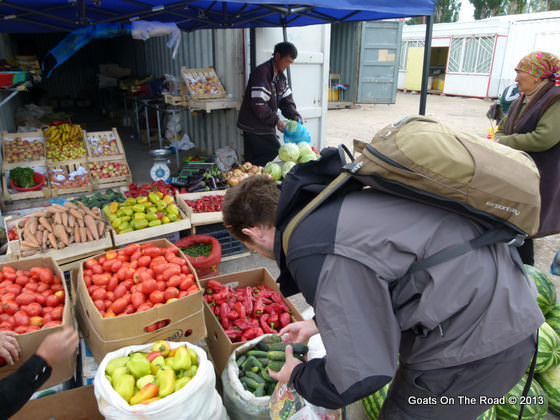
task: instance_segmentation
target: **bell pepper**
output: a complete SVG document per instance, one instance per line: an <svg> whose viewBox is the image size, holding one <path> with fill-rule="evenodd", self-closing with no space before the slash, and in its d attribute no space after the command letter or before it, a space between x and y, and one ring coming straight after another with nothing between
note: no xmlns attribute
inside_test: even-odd
<svg viewBox="0 0 560 420"><path fill-rule="evenodd" d="M147 405L153 402L162 399L159 397L153 397L155 398L151 398L146 400L142 402L140 402L142 403L140 404Z"/></svg>
<svg viewBox="0 0 560 420"><path fill-rule="evenodd" d="M132 225L132 227L136 230L142 229L147 227L149 225L149 221L145 218L143 219L141 219L133 220Z"/></svg>
<svg viewBox="0 0 560 420"><path fill-rule="evenodd" d="M135 388L135 377L129 374L125 374L121 376L116 382L114 388L117 393L128 403L134 394Z"/></svg>
<svg viewBox="0 0 560 420"><path fill-rule="evenodd" d="M170 356L164 359L165 365L166 368L173 369L174 363L174 357L175 356L171 355Z"/></svg>
<svg viewBox="0 0 560 420"><path fill-rule="evenodd" d="M227 329L229 330L225 330L225 332L229 339L233 342L237 342L241 339L242 333L240 330L232 329Z"/></svg>
<svg viewBox="0 0 560 420"><path fill-rule="evenodd" d="M153 220L148 223L148 226L151 227L158 226L162 224L162 221L158 219L159 220Z"/></svg>
<svg viewBox="0 0 560 420"><path fill-rule="evenodd" d="M282 327L282 328L291 323L292 321L291 316L288 312L284 312L279 315L280 326Z"/></svg>
<svg viewBox="0 0 560 420"><path fill-rule="evenodd" d="M250 328L244 331L241 337L241 341L246 341L260 336L264 334L263 330L259 327L255 327L257 328Z"/></svg>
<svg viewBox="0 0 560 420"><path fill-rule="evenodd" d="M119 208L119 203L114 201L109 204L109 211L111 214L115 214Z"/></svg>
<svg viewBox="0 0 560 420"><path fill-rule="evenodd" d="M170 349L169 343L163 340L159 340L155 342L154 342L152 346L152 351L156 351L160 352L163 357L165 357L169 355Z"/></svg>
<svg viewBox="0 0 560 420"><path fill-rule="evenodd" d="M245 318L246 316L246 312L245 308L240 302L236 302L234 305L234 308L237 313L238 313L240 318Z"/></svg>
<svg viewBox="0 0 560 420"><path fill-rule="evenodd" d="M176 392L177 391L186 385L192 378L187 376L185 376L175 381L175 387L174 391Z"/></svg>
<svg viewBox="0 0 560 420"><path fill-rule="evenodd" d="M140 390L146 385L150 383L154 383L154 385L156 381L156 377L154 375L150 374L142 377L136 381L136 387L139 391Z"/></svg>
<svg viewBox="0 0 560 420"><path fill-rule="evenodd" d="M146 203L148 201L148 197L144 196L140 196L136 198L136 203L139 204Z"/></svg>
<svg viewBox="0 0 560 420"><path fill-rule="evenodd" d="M156 356L158 357L154 358L150 364L151 373L155 375L161 368L165 366L165 360L163 356Z"/></svg>
<svg viewBox="0 0 560 420"><path fill-rule="evenodd" d="M226 289L228 288L224 285L215 280L212 279L208 281L207 286L210 289L214 291L221 291Z"/></svg>
<svg viewBox="0 0 560 420"><path fill-rule="evenodd" d="M108 362L105 369L105 372L111 376L112 376L114 371L117 367L124 366L125 366L129 358L128 356L124 357L116 358Z"/></svg>
<svg viewBox="0 0 560 420"><path fill-rule="evenodd" d="M269 326L267 322L270 316L269 314L264 314L260 317L259 322L265 334L274 333L276 333L276 330L274 330Z"/></svg>
<svg viewBox="0 0 560 420"><path fill-rule="evenodd" d="M175 372L170 369L165 369L159 371L157 375L157 381L159 388L158 397L162 398L169 395L175 391Z"/></svg>
<svg viewBox="0 0 560 420"><path fill-rule="evenodd" d="M126 366L120 366L113 370L112 376L111 374L112 384L115 384L119 378L121 376L125 374L131 374Z"/></svg>
<svg viewBox="0 0 560 420"><path fill-rule="evenodd" d="M152 383L148 383L142 387L130 400L130 405L133 405L141 403L149 399L153 398L157 396L159 392L159 388L156 384Z"/></svg>
<svg viewBox="0 0 560 420"><path fill-rule="evenodd" d="M160 200L159 196L155 193L154 192L150 192L148 195L148 200L155 204L156 203L160 201Z"/></svg>
<svg viewBox="0 0 560 420"><path fill-rule="evenodd" d="M186 347L185 346L181 346L177 348L175 353L173 365L174 370L189 369L191 365L191 359Z"/></svg>
<svg viewBox="0 0 560 420"><path fill-rule="evenodd" d="M257 317L255 316L262 314L264 311L264 304L263 299L259 297L259 298L256 299L253 310L253 316Z"/></svg>
<svg viewBox="0 0 560 420"><path fill-rule="evenodd" d="M187 351L190 357L191 361L191 368L198 365L198 356L196 352L193 348L187 348Z"/></svg>
<svg viewBox="0 0 560 420"><path fill-rule="evenodd" d="M146 357L146 356L136 353L131 356L130 357L128 362L127 362L126 366L135 378L140 378L151 373L150 363Z"/></svg>

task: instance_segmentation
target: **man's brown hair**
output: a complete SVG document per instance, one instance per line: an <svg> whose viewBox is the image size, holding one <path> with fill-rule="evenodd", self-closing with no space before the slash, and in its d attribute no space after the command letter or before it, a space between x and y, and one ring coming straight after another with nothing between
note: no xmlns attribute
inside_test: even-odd
<svg viewBox="0 0 560 420"><path fill-rule="evenodd" d="M250 238L242 232L242 228L261 226L274 226L275 218L280 192L275 180L268 176L264 175L255 175L246 179L234 187L228 190L226 194L222 205L223 221L233 237L242 241L251 242Z"/></svg>

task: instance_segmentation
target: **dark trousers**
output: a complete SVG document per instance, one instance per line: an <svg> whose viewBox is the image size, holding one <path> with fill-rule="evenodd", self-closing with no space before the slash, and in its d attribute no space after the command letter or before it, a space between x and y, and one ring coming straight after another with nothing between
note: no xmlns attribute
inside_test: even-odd
<svg viewBox="0 0 560 420"><path fill-rule="evenodd" d="M517 248L523 263L529 265L534 265L534 243L532 239L528 239L526 240L525 240L523 245Z"/></svg>
<svg viewBox="0 0 560 420"><path fill-rule="evenodd" d="M400 366L396 373L380 413L379 420L473 420L488 409L494 404L491 398L499 398L506 394L522 377L530 362L536 347L536 334L502 352L484 359L455 367L425 371L415 370Z"/></svg>
<svg viewBox="0 0 560 420"><path fill-rule="evenodd" d="M244 154L245 160L255 165L263 166L277 157L280 146L280 142L275 134L259 135L245 132L243 133L244 143Z"/></svg>

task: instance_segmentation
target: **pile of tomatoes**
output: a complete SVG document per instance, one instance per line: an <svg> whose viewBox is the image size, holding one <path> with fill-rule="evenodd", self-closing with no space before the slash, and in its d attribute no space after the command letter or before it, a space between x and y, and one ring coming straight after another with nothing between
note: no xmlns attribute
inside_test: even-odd
<svg viewBox="0 0 560 420"><path fill-rule="evenodd" d="M99 311L102 317L107 318L141 312L168 303L197 292L199 289L186 261L177 247L160 248L150 243L131 244L119 250L110 250L100 257L86 260L83 267L83 279L94 304ZM146 328L148 332L165 326L155 324Z"/></svg>
<svg viewBox="0 0 560 420"><path fill-rule="evenodd" d="M6 264L0 271L0 331L13 331L19 334L23 334L54 326L61 324L64 310L65 296L64 286L60 277L56 276L51 269L37 266L33 267L29 270L20 270Z"/></svg>

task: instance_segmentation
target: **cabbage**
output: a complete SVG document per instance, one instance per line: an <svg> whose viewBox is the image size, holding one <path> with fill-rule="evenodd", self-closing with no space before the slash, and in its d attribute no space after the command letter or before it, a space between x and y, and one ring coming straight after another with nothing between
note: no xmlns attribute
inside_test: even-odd
<svg viewBox="0 0 560 420"><path fill-rule="evenodd" d="M311 152L307 152L302 154L299 159L299 163L303 163L319 159L320 156L315 153L312 150Z"/></svg>
<svg viewBox="0 0 560 420"><path fill-rule="evenodd" d="M282 177L285 178L287 174L296 164L295 162L289 161L290 162L285 162L282 166Z"/></svg>
<svg viewBox="0 0 560 420"><path fill-rule="evenodd" d="M276 180L280 180L282 177L282 169L279 164L272 162L268 162L265 166L263 170L266 173L270 175Z"/></svg>
<svg viewBox="0 0 560 420"><path fill-rule="evenodd" d="M300 154L299 149L297 145L293 143L286 143L280 147L279 152L279 157L282 161L286 162L290 161L297 162Z"/></svg>
<svg viewBox="0 0 560 420"><path fill-rule="evenodd" d="M298 143L297 144L300 152L300 156L306 153L311 152L312 152L312 149L309 143L303 141Z"/></svg>
<svg viewBox="0 0 560 420"><path fill-rule="evenodd" d="M294 120L287 120L286 124L285 125L285 131L292 132L296 131L296 130L298 126L298 122Z"/></svg>

